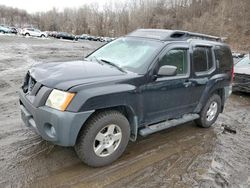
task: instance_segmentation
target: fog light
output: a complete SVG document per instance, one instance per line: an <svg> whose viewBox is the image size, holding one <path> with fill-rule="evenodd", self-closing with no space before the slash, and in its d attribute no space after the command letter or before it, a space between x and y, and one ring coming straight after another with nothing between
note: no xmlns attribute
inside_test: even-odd
<svg viewBox="0 0 250 188"><path fill-rule="evenodd" d="M54 127L52 126L51 125L51 129L50 133L51 131L51 135L55 136L56 135L56 131Z"/></svg>
<svg viewBox="0 0 250 188"><path fill-rule="evenodd" d="M46 123L44 126L45 133L50 137L53 138L57 137L56 136L56 131L54 127L49 123Z"/></svg>

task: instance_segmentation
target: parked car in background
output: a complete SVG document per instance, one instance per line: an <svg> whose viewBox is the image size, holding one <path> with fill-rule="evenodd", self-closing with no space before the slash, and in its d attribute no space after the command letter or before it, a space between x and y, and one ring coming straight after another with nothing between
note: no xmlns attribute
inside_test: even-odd
<svg viewBox="0 0 250 188"><path fill-rule="evenodd" d="M87 39L91 41L98 41L98 37L90 35L89 35Z"/></svg>
<svg viewBox="0 0 250 188"><path fill-rule="evenodd" d="M46 32L49 38L50 37L54 37L59 33L56 31L46 31Z"/></svg>
<svg viewBox="0 0 250 188"><path fill-rule="evenodd" d="M18 32L16 28L14 27L9 27L10 31L10 33L15 34L19 33Z"/></svg>
<svg viewBox="0 0 250 188"><path fill-rule="evenodd" d="M233 91L238 91L250 93L250 55L248 54L234 66L234 76Z"/></svg>
<svg viewBox="0 0 250 188"><path fill-rule="evenodd" d="M59 33L55 34L55 38L62 39L73 40L77 40L76 36L72 34L70 34L66 32L57 32Z"/></svg>
<svg viewBox="0 0 250 188"><path fill-rule="evenodd" d="M47 33L45 32L40 31L39 29L31 28L23 28L21 32L22 35L27 36L42 37L47 37Z"/></svg>
<svg viewBox="0 0 250 188"><path fill-rule="evenodd" d="M3 34L10 33L11 33L11 29L6 26L2 25L0 25L0 33L5 33Z"/></svg>
<svg viewBox="0 0 250 188"><path fill-rule="evenodd" d="M88 40L89 35L87 34L84 34L76 36L77 39L84 40Z"/></svg>
<svg viewBox="0 0 250 188"><path fill-rule="evenodd" d="M103 37L102 40L102 42L111 42L113 39L109 37Z"/></svg>
<svg viewBox="0 0 250 188"><path fill-rule="evenodd" d="M234 64L238 63L240 60L244 58L245 54L243 53L236 52L232 52L233 60L234 60Z"/></svg>

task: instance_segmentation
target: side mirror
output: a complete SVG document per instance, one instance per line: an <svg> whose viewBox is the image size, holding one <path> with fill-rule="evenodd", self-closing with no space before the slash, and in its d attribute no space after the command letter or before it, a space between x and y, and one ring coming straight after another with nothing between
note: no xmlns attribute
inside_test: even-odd
<svg viewBox="0 0 250 188"><path fill-rule="evenodd" d="M177 68L176 66L168 65L163 65L165 66L161 66L159 70L157 75L160 76L175 76L177 73Z"/></svg>

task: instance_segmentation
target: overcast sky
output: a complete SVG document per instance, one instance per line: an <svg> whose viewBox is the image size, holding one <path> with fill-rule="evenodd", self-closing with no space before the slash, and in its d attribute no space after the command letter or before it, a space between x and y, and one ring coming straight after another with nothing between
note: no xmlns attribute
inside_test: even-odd
<svg viewBox="0 0 250 188"><path fill-rule="evenodd" d="M98 3L100 7L106 3L104 2L111 1L115 1L113 0L0 0L0 5L4 5L9 6L16 8L23 9L29 12L29 13L33 13L39 11L46 11L50 10L54 7L60 9L58 10L62 10L67 7L67 8L71 8L78 7L85 4ZM125 1L123 0L116 0L116 2L119 1Z"/></svg>

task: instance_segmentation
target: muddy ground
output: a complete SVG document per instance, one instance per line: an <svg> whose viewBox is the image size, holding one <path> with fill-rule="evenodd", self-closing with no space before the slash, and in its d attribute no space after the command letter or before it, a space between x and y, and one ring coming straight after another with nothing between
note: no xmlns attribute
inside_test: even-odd
<svg viewBox="0 0 250 188"><path fill-rule="evenodd" d="M103 168L90 168L80 162L72 148L65 148L53 145L43 140L21 123L17 93L27 69L33 64L40 62L47 62L64 60L79 59L102 44L95 42L77 42L49 39L26 38L0 35L0 42L0 187L155 187L250 187L250 95L239 93L231 95L226 104L225 112L220 115L213 128L206 129L198 128L193 122L175 127L152 135L145 138L140 138L134 143L130 143L126 151L120 159L111 165ZM236 134L223 129L224 124L235 130Z"/></svg>

